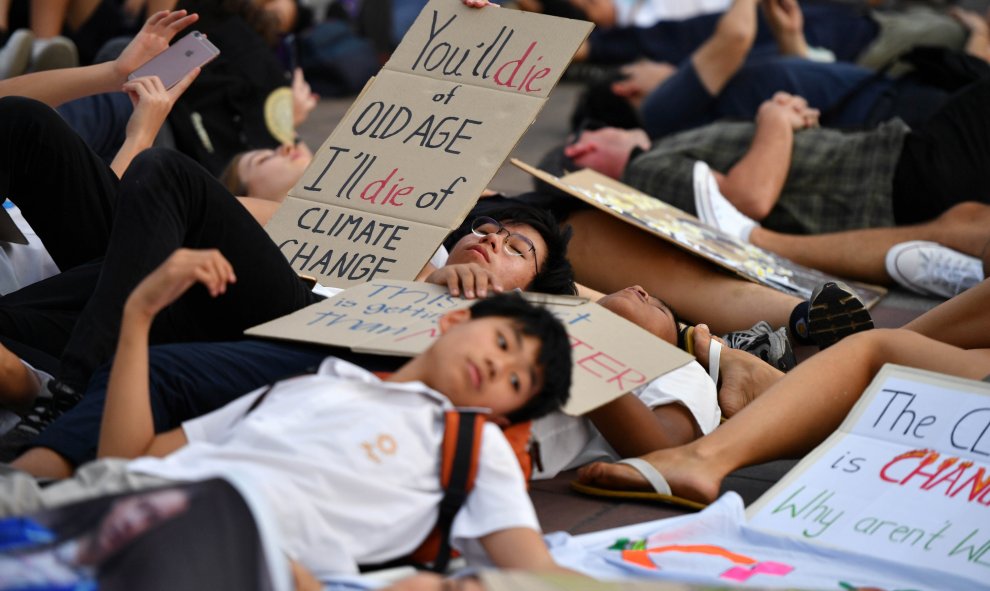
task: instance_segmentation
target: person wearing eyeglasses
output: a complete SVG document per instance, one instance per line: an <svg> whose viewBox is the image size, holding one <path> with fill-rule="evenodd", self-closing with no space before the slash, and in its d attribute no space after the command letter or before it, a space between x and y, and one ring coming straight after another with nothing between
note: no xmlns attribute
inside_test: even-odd
<svg viewBox="0 0 990 591"><path fill-rule="evenodd" d="M328 354L346 358L372 370L390 371L402 363L400 358L352 354L349 350L306 344L246 339L221 342L175 342L150 348L150 384L156 431L176 428L181 422L220 408L235 397L289 375L313 372ZM486 212L490 217L469 218L452 236L448 254L443 247L416 279L449 287L452 292L470 299L519 288L554 294L575 294L572 270L566 257L569 229L560 227L548 211L509 200ZM97 369L85 390L78 394L79 402L63 414L47 413L48 422L39 428L31 421L25 427L37 428L37 432L16 428L2 440L7 447L19 444L27 449L10 464L38 477L61 478L71 475L75 467L95 457L110 367ZM235 269L239 284L245 280L244 274L256 269ZM47 407L57 412L58 407L50 403ZM199 318L205 325L210 318Z"/></svg>

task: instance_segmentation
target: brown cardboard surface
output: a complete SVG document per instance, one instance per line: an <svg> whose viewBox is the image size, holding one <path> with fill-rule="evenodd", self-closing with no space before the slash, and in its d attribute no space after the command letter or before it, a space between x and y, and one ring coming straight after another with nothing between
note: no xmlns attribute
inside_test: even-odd
<svg viewBox="0 0 990 591"><path fill-rule="evenodd" d="M410 278L415 276L430 259L449 231L447 229L289 197L284 202L266 228L272 237L281 236L276 242L291 266L299 273L316 277L319 283L339 287L354 285L384 277Z"/></svg>
<svg viewBox="0 0 990 591"><path fill-rule="evenodd" d="M282 318L248 329L248 335L349 347L357 351L397 355L414 355L426 349L438 334L436 320L448 311L468 306L473 302L450 296L445 287L415 282L376 280L355 287ZM578 298L547 298L537 294L531 299L549 307L564 324L571 338L574 364L571 399L565 409L568 414L581 415L692 360L691 356L598 305Z"/></svg>
<svg viewBox="0 0 990 591"><path fill-rule="evenodd" d="M808 298L817 285L837 278L807 267L758 247L741 241L702 222L696 217L653 197L590 169L585 169L559 178L513 158L512 163L532 175L599 209L710 261L744 278L802 298ZM858 282L847 281L869 308L887 293L885 288Z"/></svg>
<svg viewBox="0 0 990 591"><path fill-rule="evenodd" d="M534 13L494 7L472 9L455 0L431 0L406 34L385 68L475 85L511 94L547 97L563 73L573 54L591 31L590 22L551 17Z"/></svg>
<svg viewBox="0 0 990 591"><path fill-rule="evenodd" d="M318 235L295 222L299 214L320 203L395 218L394 224L431 230L417 234L417 248L411 248L412 238L407 237L402 249L381 254L371 264L387 259L391 278L413 279L420 269L448 232L459 225L524 132L529 128L574 52L592 29L590 23L500 9L469 9L456 0L430 0L384 69L364 88L343 119L318 150L302 178L288 194L296 199L288 201L265 228L277 244L316 244L321 252L346 252L353 246L336 235ZM347 275L322 274L321 282L334 287L345 287L378 274ZM491 35L488 46L482 37Z"/></svg>
<svg viewBox="0 0 990 591"><path fill-rule="evenodd" d="M485 89L383 70L320 148L301 179L290 192L291 196L454 229L461 222L544 103L543 99L524 96L504 97Z"/></svg>

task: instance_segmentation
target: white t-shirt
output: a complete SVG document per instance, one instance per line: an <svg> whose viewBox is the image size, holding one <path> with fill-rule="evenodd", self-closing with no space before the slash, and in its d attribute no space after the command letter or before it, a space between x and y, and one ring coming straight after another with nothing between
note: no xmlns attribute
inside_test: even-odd
<svg viewBox="0 0 990 591"><path fill-rule="evenodd" d="M20 210L10 202L5 202L4 207L9 215L30 243L25 245L0 241L0 294L6 294L56 274L59 270L35 232L24 218Z"/></svg>
<svg viewBox="0 0 990 591"><path fill-rule="evenodd" d="M616 27L649 27L661 21L682 20L706 14L724 12L731 4L731 0L614 0L616 11Z"/></svg>
<svg viewBox="0 0 990 591"><path fill-rule="evenodd" d="M561 412L556 412L533 422L532 439L538 443L542 470L534 468L533 479L547 479L555 477L559 473L595 461L614 461L621 458L587 418L568 416ZM633 391L650 409L673 403L682 404L689 410L704 434L708 434L719 425L721 415L714 383L701 365L693 361L668 373Z"/></svg>
<svg viewBox="0 0 990 591"><path fill-rule="evenodd" d="M365 370L336 358L327 358L316 374L279 383L258 407L246 413L260 391L243 396L217 411L182 424L190 444L164 458L142 458L129 463L129 470L175 480L196 480L234 474L240 482L249 482L267 502L278 524L285 551L320 577L356 571L356 564L379 563L412 553L434 527L442 494L438 477L444 411L454 408L446 398L419 382L403 383L383 382ZM485 425L474 488L452 525L451 542L469 556L478 550L475 539L503 529L522 527L540 531L516 457L499 429L493 424Z"/></svg>

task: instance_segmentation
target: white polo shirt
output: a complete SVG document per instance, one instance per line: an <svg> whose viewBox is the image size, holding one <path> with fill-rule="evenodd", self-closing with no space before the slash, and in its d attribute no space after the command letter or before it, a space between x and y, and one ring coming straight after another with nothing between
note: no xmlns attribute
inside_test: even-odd
<svg viewBox="0 0 990 591"><path fill-rule="evenodd" d="M319 576L355 572L357 564L379 563L412 553L435 526L441 496L439 470L444 411L454 408L445 397L419 382L403 383L383 382L365 370L336 358L327 358L316 374L279 383L253 412L246 412L261 391L253 392L212 413L182 424L190 444L165 458L142 458L129 463L130 470L176 480L194 480L231 475L249 483L266 500L279 526L284 550ZM452 526L453 545L470 554L479 550L469 542L496 531L520 526L540 531L518 462L498 426L485 425L475 486Z"/></svg>

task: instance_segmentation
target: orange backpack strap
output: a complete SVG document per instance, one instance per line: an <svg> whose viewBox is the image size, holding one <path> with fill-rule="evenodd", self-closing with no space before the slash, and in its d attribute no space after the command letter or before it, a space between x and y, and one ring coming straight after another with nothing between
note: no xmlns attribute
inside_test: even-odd
<svg viewBox="0 0 990 591"><path fill-rule="evenodd" d="M424 542L411 556L412 561L422 564L432 562L431 570L441 573L446 571L451 556L450 533L454 519L466 500L468 493L472 490L477 472L483 430L487 416L476 412L463 412L454 410L445 412L445 425L441 461L440 482L444 491L435 528Z"/></svg>

